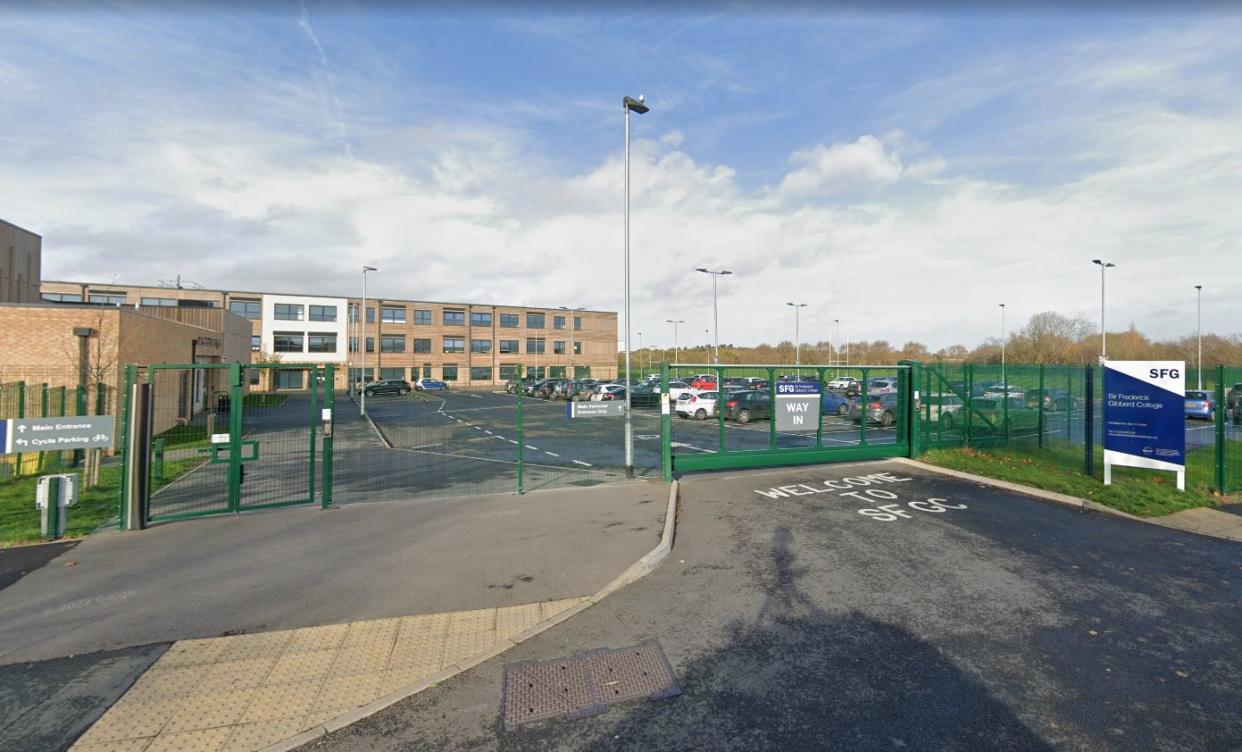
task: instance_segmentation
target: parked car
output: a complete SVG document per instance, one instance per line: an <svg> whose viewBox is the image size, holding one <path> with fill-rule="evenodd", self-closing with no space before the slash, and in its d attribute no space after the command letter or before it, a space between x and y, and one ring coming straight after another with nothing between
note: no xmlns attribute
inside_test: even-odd
<svg viewBox="0 0 1242 752"><path fill-rule="evenodd" d="M421 378L414 382L414 388L419 391L432 391L447 390L448 386L446 382L429 378Z"/></svg>
<svg viewBox="0 0 1242 752"><path fill-rule="evenodd" d="M591 398L592 401L601 401L624 400L625 394L625 386L618 384L601 384L596 386L593 394Z"/></svg>
<svg viewBox="0 0 1242 752"><path fill-rule="evenodd" d="M896 377L876 377L869 380L867 386L868 395L879 394L896 393L898 381Z"/></svg>
<svg viewBox="0 0 1242 752"><path fill-rule="evenodd" d="M1242 402L1242 382L1233 385L1226 394L1226 406L1230 409L1236 409Z"/></svg>
<svg viewBox="0 0 1242 752"><path fill-rule="evenodd" d="M687 383L683 381L671 381L668 385L668 392L670 396L670 400L676 400L684 393L693 391L692 387Z"/></svg>
<svg viewBox="0 0 1242 752"><path fill-rule="evenodd" d="M554 400L575 401L586 401L591 399L595 390L595 383L578 380L565 380L557 384L552 391L550 398Z"/></svg>
<svg viewBox="0 0 1242 752"><path fill-rule="evenodd" d="M840 376L828 381L827 388L831 390L848 390L858 384L858 379L851 376Z"/></svg>
<svg viewBox="0 0 1242 752"><path fill-rule="evenodd" d="M846 397L829 390L824 390L821 396L821 410L823 415L836 415L844 417L848 414L850 406L850 400Z"/></svg>
<svg viewBox="0 0 1242 752"><path fill-rule="evenodd" d="M715 416L719 394L714 391L684 393L676 402L676 414L681 417L693 417L700 420Z"/></svg>
<svg viewBox="0 0 1242 752"><path fill-rule="evenodd" d="M412 389L411 385L403 379L386 379L372 382L366 385L364 392L368 397L380 394L395 394L402 396L409 393Z"/></svg>
<svg viewBox="0 0 1242 752"><path fill-rule="evenodd" d="M964 402L958 395L949 393L927 395L922 399L925 405L924 414L931 422L938 423L942 428L950 429L961 422L962 417L961 413L964 407Z"/></svg>
<svg viewBox="0 0 1242 752"><path fill-rule="evenodd" d="M630 394L631 406L636 408L641 407L657 407L660 403L660 393L658 389L645 386L631 387ZM623 391L619 399L624 400L625 396Z"/></svg>
<svg viewBox="0 0 1242 752"><path fill-rule="evenodd" d="M732 420L745 424L757 419L771 418L771 397L768 392L753 390L745 390L729 394L724 402L723 413L725 420Z"/></svg>
<svg viewBox="0 0 1242 752"><path fill-rule="evenodd" d="M1025 391L1025 400L1028 407L1038 409L1042 399L1044 411L1071 411L1079 408L1079 400L1064 389L1058 388L1046 389L1042 391L1037 388Z"/></svg>
<svg viewBox="0 0 1242 752"><path fill-rule="evenodd" d="M1012 399L1020 399L1026 402L1026 393L1024 388L1012 384L1007 387L1003 384L999 384L986 390L981 396L988 399L1001 399L1005 397L1007 388L1008 395Z"/></svg>
<svg viewBox="0 0 1242 752"><path fill-rule="evenodd" d="M715 375L711 374L701 374L692 378L689 382L691 388L699 390L714 390L717 388Z"/></svg>
<svg viewBox="0 0 1242 752"><path fill-rule="evenodd" d="M1185 392L1185 417L1210 420L1214 420L1215 406L1211 393L1207 391L1190 390Z"/></svg>
<svg viewBox="0 0 1242 752"><path fill-rule="evenodd" d="M1007 405L1003 399L980 398L972 399L971 406L973 411L984 419L984 423L977 428L985 431L988 425L998 431L1007 432L1017 429L1034 429L1038 427L1038 411L1027 406L1025 399L1010 398Z"/></svg>
<svg viewBox="0 0 1242 752"><path fill-rule="evenodd" d="M768 384L765 379L758 377L747 377L743 379L745 388L755 390L764 389L768 389Z"/></svg>
<svg viewBox="0 0 1242 752"><path fill-rule="evenodd" d="M517 394L520 389L524 393L528 393L528 388L537 382L536 379L528 377L523 379L511 378L506 381L505 389L508 394Z"/></svg>
<svg viewBox="0 0 1242 752"><path fill-rule="evenodd" d="M866 423L874 423L886 427L892 426L896 422L898 413L898 396L896 392L871 393L864 399L860 397L852 401L849 412L851 420L856 424L860 424L863 419L863 406L865 405Z"/></svg>
<svg viewBox="0 0 1242 752"><path fill-rule="evenodd" d="M551 399L552 395L560 382L564 381L564 379L545 379L536 384L530 395L542 399Z"/></svg>

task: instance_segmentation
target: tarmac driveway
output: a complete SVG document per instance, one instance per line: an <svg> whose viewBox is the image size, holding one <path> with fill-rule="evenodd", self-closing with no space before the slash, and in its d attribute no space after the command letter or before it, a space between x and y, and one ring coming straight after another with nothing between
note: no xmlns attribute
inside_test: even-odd
<svg viewBox="0 0 1242 752"><path fill-rule="evenodd" d="M502 656L307 746L316 750L634 749L789 750L1064 749L1221 750L1242 748L1242 545L1111 517L1095 515L937 475L898 462L697 476L683 480L677 538L671 557L650 576ZM499 723L504 663L557 658L588 650L629 645L658 638L685 693L677 698L631 702L585 719L543 721L506 734Z"/></svg>

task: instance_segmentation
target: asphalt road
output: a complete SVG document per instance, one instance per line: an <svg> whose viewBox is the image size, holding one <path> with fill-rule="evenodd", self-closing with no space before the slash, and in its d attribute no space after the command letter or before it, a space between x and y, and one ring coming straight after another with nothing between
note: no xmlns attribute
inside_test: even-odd
<svg viewBox="0 0 1242 752"><path fill-rule="evenodd" d="M651 575L565 623L478 667L307 746L315 750L865 750L1226 750L1242 748L1242 549L1237 544L1077 510L946 478L896 462L698 476L684 480L676 543L669 559ZM675 699L634 701L585 719L544 721L504 734L499 723L504 663L558 658L597 648L632 645L651 638L659 640L685 693ZM853 485L844 480L881 472L906 480Z"/></svg>

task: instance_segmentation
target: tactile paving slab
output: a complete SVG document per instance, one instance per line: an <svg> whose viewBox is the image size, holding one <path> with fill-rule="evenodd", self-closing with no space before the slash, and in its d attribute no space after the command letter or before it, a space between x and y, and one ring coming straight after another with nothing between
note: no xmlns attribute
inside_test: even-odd
<svg viewBox="0 0 1242 752"><path fill-rule="evenodd" d="M602 712L611 704L642 698L661 699L679 695L681 690L657 640L652 640L630 647L589 651L553 661L516 663L506 666L503 699L503 729L511 732L523 724L556 717L579 718Z"/></svg>

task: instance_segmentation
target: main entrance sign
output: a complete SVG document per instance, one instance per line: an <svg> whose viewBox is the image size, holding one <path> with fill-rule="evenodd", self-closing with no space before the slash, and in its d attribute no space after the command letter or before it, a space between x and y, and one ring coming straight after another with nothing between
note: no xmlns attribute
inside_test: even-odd
<svg viewBox="0 0 1242 752"><path fill-rule="evenodd" d="M1184 361L1111 361L1104 364L1103 445L1105 485L1111 484L1111 468L1115 465L1176 472L1178 490L1185 490Z"/></svg>

